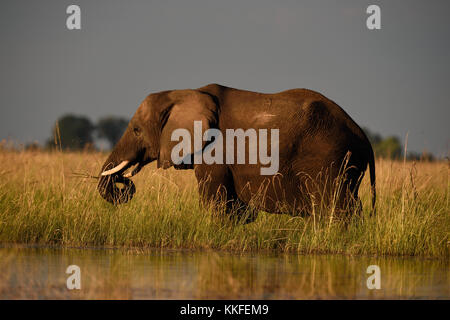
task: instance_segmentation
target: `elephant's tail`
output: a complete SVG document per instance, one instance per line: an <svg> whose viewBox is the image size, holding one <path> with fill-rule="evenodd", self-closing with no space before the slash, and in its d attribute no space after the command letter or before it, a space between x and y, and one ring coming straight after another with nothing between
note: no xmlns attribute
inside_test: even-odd
<svg viewBox="0 0 450 320"><path fill-rule="evenodd" d="M372 214L375 214L376 212L375 206L376 202L376 187L375 164L374 153L372 148L370 145L369 152L369 165L370 181L372 197Z"/></svg>

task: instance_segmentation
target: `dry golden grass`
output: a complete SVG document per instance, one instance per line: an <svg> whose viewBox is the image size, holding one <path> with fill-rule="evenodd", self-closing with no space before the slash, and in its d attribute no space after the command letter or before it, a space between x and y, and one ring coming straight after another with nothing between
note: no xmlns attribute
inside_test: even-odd
<svg viewBox="0 0 450 320"><path fill-rule="evenodd" d="M91 246L114 247L214 249L239 251L274 250L283 252L426 256L444 258L449 258L449 229L450 224L449 203L450 186L449 181L449 164L445 162L408 162L381 160L376 161L377 179L377 215L369 216L371 201L367 173L359 193L363 203L363 212L361 216L354 216L346 222L330 218L329 212L323 209L308 217L297 217L260 213L256 221L247 225L237 225L215 215L199 206L196 180L192 171L160 170L149 164L134 180L138 192L130 203L115 207L104 201L96 190L96 179L84 177L90 175L96 176L107 155L102 153L76 153L14 152L2 150L0 156L0 243L17 243L82 247Z"/></svg>

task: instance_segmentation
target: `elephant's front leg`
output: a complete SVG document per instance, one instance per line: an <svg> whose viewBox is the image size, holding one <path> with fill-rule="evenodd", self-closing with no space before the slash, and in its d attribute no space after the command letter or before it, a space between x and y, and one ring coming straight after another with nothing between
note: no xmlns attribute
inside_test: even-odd
<svg viewBox="0 0 450 320"><path fill-rule="evenodd" d="M244 202L239 199L236 193L232 175L229 169L223 165L200 165L195 167L195 173L198 183L200 198L202 204L206 207L213 207L214 210L226 212L227 216L234 220L249 223L257 219L258 210L251 208Z"/></svg>

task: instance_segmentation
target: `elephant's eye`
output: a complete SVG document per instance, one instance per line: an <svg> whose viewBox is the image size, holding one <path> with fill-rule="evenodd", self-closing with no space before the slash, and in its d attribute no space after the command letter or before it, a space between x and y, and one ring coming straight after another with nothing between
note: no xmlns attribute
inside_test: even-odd
<svg viewBox="0 0 450 320"><path fill-rule="evenodd" d="M141 132L140 128L136 127L134 127L133 130L135 135L138 136L142 133Z"/></svg>

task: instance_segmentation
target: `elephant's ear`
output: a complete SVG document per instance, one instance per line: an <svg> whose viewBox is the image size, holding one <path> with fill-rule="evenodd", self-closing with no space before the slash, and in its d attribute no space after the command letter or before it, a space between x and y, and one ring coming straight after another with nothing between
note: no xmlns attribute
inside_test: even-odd
<svg viewBox="0 0 450 320"><path fill-rule="evenodd" d="M162 130L160 138L160 149L158 161L158 167L167 168L174 165L180 168L192 168L193 162L193 154L196 152L201 152L206 143L203 139L203 133L210 128L215 127L217 122L217 105L210 95L193 90L178 90L170 93L169 96L173 102L172 107L162 115ZM190 146L190 154L185 158L190 158L191 165L181 165L174 163L171 156L173 147L183 142ZM194 131L194 126L196 122L198 127L201 121L201 133L196 137L197 145L194 144L194 134L200 130ZM191 141L181 141L189 137ZM179 135L184 135L183 139ZM172 142L172 134L174 141Z"/></svg>

